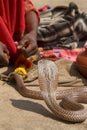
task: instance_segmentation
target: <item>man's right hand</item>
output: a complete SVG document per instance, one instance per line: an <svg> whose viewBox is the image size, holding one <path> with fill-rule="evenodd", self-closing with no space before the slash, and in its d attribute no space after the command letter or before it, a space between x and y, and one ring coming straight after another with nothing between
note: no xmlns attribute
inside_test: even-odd
<svg viewBox="0 0 87 130"><path fill-rule="evenodd" d="M9 61L10 57L9 52L6 46L6 45L1 42L0 43L0 66L5 66L9 64Z"/></svg>

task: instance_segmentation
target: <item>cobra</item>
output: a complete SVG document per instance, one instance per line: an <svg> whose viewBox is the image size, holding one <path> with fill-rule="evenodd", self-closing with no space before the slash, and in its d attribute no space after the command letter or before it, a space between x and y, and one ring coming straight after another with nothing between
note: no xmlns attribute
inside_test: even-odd
<svg viewBox="0 0 87 130"><path fill-rule="evenodd" d="M47 60L40 60L38 63L38 79L40 87L40 91L36 91L28 89L24 84L24 82L22 78L16 73L12 73L11 76L12 77L15 79L17 85L16 86L17 91L23 96L29 98L37 99L41 100L43 99L51 111L59 118L66 121L73 122L80 122L84 121L87 117L87 111L82 104L79 103L87 103L87 88L85 87L78 87L70 89L64 90L58 90L58 77L59 77L58 73L58 69L56 65L53 61ZM58 100L60 101L62 102L58 103Z"/></svg>

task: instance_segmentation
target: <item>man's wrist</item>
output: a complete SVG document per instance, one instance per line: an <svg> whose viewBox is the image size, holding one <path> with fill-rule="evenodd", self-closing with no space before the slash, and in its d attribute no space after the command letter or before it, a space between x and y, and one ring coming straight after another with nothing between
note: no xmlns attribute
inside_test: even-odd
<svg viewBox="0 0 87 130"><path fill-rule="evenodd" d="M37 41L37 34L34 30L26 34L29 35L29 39L30 39L35 42Z"/></svg>

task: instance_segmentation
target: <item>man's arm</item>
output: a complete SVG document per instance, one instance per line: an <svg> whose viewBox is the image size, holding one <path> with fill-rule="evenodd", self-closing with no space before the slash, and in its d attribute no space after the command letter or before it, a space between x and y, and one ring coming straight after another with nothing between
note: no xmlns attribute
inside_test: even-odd
<svg viewBox="0 0 87 130"><path fill-rule="evenodd" d="M22 40L20 41L20 45L24 45L21 47L21 51L25 54L26 57L30 57L28 56L35 54L37 51L37 32L39 21L39 13L38 12L34 7L30 0L24 0L25 4L25 16L26 30L26 34Z"/></svg>
<svg viewBox="0 0 87 130"><path fill-rule="evenodd" d="M37 39L37 35L38 23L38 19L37 15L34 11L30 11L28 12L27 12L25 16L26 28L26 33L31 33L32 35L32 39L36 41Z"/></svg>

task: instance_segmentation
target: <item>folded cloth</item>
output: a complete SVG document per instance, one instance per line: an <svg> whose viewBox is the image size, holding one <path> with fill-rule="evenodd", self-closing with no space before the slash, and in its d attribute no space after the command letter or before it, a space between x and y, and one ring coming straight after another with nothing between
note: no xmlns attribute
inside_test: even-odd
<svg viewBox="0 0 87 130"><path fill-rule="evenodd" d="M87 16L85 12L81 12L76 4L72 2L70 2L69 6L57 6L53 8L46 11L44 11L41 13L40 14L40 23L38 29L38 38L37 36L38 46L40 47L44 47L49 46L59 48L64 48L64 47L73 49L73 46L74 48L78 47L79 43L77 42L79 41L85 37L86 37L87 33ZM76 42L76 45L74 46L74 42Z"/></svg>
<svg viewBox="0 0 87 130"><path fill-rule="evenodd" d="M87 86L87 79L82 75L80 73L77 69L76 64L75 64L71 61L67 59L63 58L62 59L55 61L56 66L57 64L58 70L58 87L78 87ZM29 70L27 78L24 80L24 84L27 86L31 86L34 90L35 85L36 87L39 86L38 77L38 67L37 65L33 65L33 68L32 66L30 70ZM10 66L6 67L0 68L0 80L4 80L6 81L6 78L9 73L14 71L14 66ZM9 81L7 82L12 84L12 82ZM0 82L1 85L1 81Z"/></svg>
<svg viewBox="0 0 87 130"><path fill-rule="evenodd" d="M24 31L25 27L24 12L24 1L20 0L11 0L13 1L5 0L7 1L0 0L0 40L5 44L6 44L7 47L10 53L11 57L15 56L16 52L17 52L15 43L14 42L13 38L15 38L15 34L17 34L19 39L20 38L22 37L22 32ZM16 38L15 40L17 40Z"/></svg>
<svg viewBox="0 0 87 130"><path fill-rule="evenodd" d="M41 57L43 58L50 59L48 58L52 59L51 58L53 59L54 57L55 60L63 58L67 59L73 62L76 62L77 55L81 52L85 50L84 49L83 47L80 51L76 50L62 49L56 49L44 51L40 52Z"/></svg>

